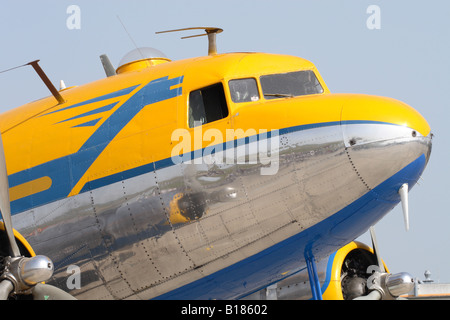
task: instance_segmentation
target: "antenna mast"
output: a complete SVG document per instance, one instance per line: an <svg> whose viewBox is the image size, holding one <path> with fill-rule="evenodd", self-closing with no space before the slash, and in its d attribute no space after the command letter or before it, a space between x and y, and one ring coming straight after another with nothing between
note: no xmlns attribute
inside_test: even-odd
<svg viewBox="0 0 450 320"><path fill-rule="evenodd" d="M186 39L196 37L204 36L208 36L208 55L212 56L217 54L216 34L220 33L224 30L223 29L214 27L190 27L192 28L187 28L171 30L156 32L156 34L166 33L171 32L175 32L191 30L196 30L200 29L205 31L205 33L201 34L183 37L180 39Z"/></svg>
<svg viewBox="0 0 450 320"><path fill-rule="evenodd" d="M58 91L46 75L38 63L41 60L36 60L31 62L30 62L26 65L31 65L44 83L58 102L58 104L63 104L65 101Z"/></svg>

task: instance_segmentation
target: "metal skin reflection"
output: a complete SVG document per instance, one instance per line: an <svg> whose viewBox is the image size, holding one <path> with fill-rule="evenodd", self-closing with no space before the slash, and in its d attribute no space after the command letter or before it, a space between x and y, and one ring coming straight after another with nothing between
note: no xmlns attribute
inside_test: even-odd
<svg viewBox="0 0 450 320"><path fill-rule="evenodd" d="M237 299L285 278L306 266L305 257L311 256L318 260L325 258L363 233L399 203L398 189L406 182L412 188L426 167L431 151L431 135L429 125L413 108L395 100L363 95L331 94L314 66L303 59L278 55L254 54L219 54L213 56L159 64L142 70L131 70L92 84L62 92L69 106L50 107L54 104L47 99L21 110L53 110L20 125L15 114L6 115L1 125L11 180L18 186L39 178L48 169L53 183L47 191L18 192L18 199L12 202L14 226L22 234L37 253L49 256L54 262L55 274L49 282L65 289L70 264L80 267L81 288L69 291L79 299ZM272 160L278 162L275 174L261 175L261 169L268 165L258 161L254 163L193 161L174 163L170 155L174 145L170 138L175 129L183 128L190 132L187 109L190 92L217 82L222 83L229 110L227 118L203 125L203 132L214 127L225 135L226 129L257 130L255 139L243 138L244 143L268 139L259 130L277 130L278 147L271 150ZM240 104L232 102L227 81L269 74L313 70L324 89L320 94L296 97L269 97ZM83 127L73 121L82 115L87 122L88 104L96 111L104 104L108 106L104 117ZM11 147L39 134L44 136L32 150L38 154L27 156L28 149ZM212 141L202 141L201 146L190 151L194 157L202 154ZM237 152L237 139L230 144L223 143L224 151ZM26 165L19 162L20 157L30 159ZM84 128L80 135L74 135L74 129Z"/></svg>

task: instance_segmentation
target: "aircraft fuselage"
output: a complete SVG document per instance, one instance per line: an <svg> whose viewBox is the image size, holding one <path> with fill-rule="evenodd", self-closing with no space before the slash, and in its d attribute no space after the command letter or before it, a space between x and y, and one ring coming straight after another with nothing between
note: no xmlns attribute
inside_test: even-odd
<svg viewBox="0 0 450 320"><path fill-rule="evenodd" d="M60 91L66 103L57 105L52 96L3 114L0 121L9 176L14 227L22 234L37 253L49 256L55 264L53 283L82 299L226 299L239 298L286 277L305 265L305 255L320 260L359 236L391 210L400 200L398 189L406 182L411 188L423 172L431 152L431 135L429 125L413 108L393 99L365 95L331 94L313 64L297 57L254 53L235 53L164 63L147 68L129 71L86 85ZM82 285L73 286L69 266L77 266ZM289 89L290 81L308 83L303 90Z"/></svg>

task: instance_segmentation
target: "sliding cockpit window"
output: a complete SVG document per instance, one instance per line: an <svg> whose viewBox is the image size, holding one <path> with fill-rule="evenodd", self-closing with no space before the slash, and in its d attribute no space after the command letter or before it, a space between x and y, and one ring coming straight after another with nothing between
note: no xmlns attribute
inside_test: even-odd
<svg viewBox="0 0 450 320"><path fill-rule="evenodd" d="M222 82L214 85L197 90L191 92L189 98L189 127L192 128L196 126L222 119L228 116L228 111Z"/></svg>
<svg viewBox="0 0 450 320"><path fill-rule="evenodd" d="M273 99L291 97L314 94L319 94L324 92L323 88L312 70L306 70L305 71L301 71L286 73L261 76L260 79L264 97L267 99Z"/></svg>
<svg viewBox="0 0 450 320"><path fill-rule="evenodd" d="M229 83L230 93L233 103L251 102L258 101L260 98L257 85L256 79L252 78L248 78L246 79L242 79L230 80Z"/></svg>

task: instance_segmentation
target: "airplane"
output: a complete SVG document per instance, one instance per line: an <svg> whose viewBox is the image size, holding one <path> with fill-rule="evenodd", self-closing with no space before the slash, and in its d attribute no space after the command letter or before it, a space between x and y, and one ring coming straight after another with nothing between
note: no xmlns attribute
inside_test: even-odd
<svg viewBox="0 0 450 320"><path fill-rule="evenodd" d="M311 294L314 299L377 298L396 297L410 289L408 276L390 274L381 259L374 240L372 249L351 241L369 230L401 201L408 223L408 193L423 173L431 154L432 132L426 120L412 107L395 99L370 95L331 93L314 64L302 58L286 55L251 52L217 53L216 38L222 28L200 27L166 31L177 32L201 29L208 38L208 55L173 61L154 48L135 48L114 68L106 55L100 57L107 77L85 85L56 89L36 60L30 63L52 95L1 114L0 204L3 220L0 248L3 257L0 287L0 299L141 299L148 300L241 299L301 272L308 272ZM356 252L364 252L364 271L354 273L368 285L363 291L346 293L339 273L322 289L318 265L330 257L339 270L362 259Z"/></svg>

